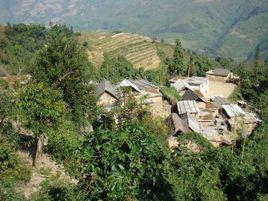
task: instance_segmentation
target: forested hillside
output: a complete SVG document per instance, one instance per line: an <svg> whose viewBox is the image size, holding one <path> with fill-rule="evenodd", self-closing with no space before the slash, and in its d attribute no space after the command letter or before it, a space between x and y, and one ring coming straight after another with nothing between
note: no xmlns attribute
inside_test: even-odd
<svg viewBox="0 0 268 201"><path fill-rule="evenodd" d="M32 22L48 24L50 21L67 23L78 30L88 31L90 30L131 32L158 38L160 41L161 37L170 42L174 42L176 38L181 38L183 43L184 47L199 52L218 56L231 57L237 60L244 60L253 55L256 47L259 45L264 57L267 51L268 29L267 25L268 15L268 4L266 0L256 0L252 1L244 0L169 0L167 1L155 0L144 1L140 0L129 1L123 0L118 0L112 1L108 0L100 1L94 0L92 1L80 0L56 1L52 0L45 1L41 0L26 0L22 1L14 0L10 1L4 0L0 2L0 22L4 23L9 22L23 22L28 23Z"/></svg>

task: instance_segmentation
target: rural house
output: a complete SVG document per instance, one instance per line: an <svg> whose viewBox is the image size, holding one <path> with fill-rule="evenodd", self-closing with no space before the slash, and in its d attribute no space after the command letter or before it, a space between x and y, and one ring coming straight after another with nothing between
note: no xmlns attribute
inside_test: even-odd
<svg viewBox="0 0 268 201"><path fill-rule="evenodd" d="M196 90L201 92L201 94L206 95L209 91L209 80L203 77L189 77L185 79L184 78L184 82L185 82L190 86L192 90Z"/></svg>
<svg viewBox="0 0 268 201"><path fill-rule="evenodd" d="M164 109L162 108L164 107L163 102L163 98L159 87L152 83L146 80L142 79L136 80L126 79L117 85L121 88L122 92L124 88L128 88L137 101L141 101L144 105L151 105L150 109L153 114L157 116L161 115Z"/></svg>
<svg viewBox="0 0 268 201"><path fill-rule="evenodd" d="M179 79L175 81L171 80L170 81L170 86L175 88L178 93L182 96L186 91L186 90L190 89L188 90L193 90L193 88L187 83L183 80L181 79Z"/></svg>
<svg viewBox="0 0 268 201"><path fill-rule="evenodd" d="M104 79L97 85L96 91L97 101L97 105L103 106L109 111L111 110L113 106L115 106L118 101L119 101L121 96L119 91L117 87L116 86L111 84L109 81Z"/></svg>
<svg viewBox="0 0 268 201"><path fill-rule="evenodd" d="M170 80L170 86L175 88L180 94L181 95L183 95L186 90L190 90L194 91L196 90L200 91L203 95L207 95L207 94L209 91L209 80L203 77L187 77L189 78L181 79L183 78L178 78L176 81L175 78L174 78Z"/></svg>
<svg viewBox="0 0 268 201"><path fill-rule="evenodd" d="M211 81L224 82L228 82L233 76L233 74L229 69L217 68L216 69L210 70L206 72L206 78Z"/></svg>
<svg viewBox="0 0 268 201"><path fill-rule="evenodd" d="M208 101L209 102L203 95L199 90L194 90L194 91L189 89L187 90L186 91L182 97L182 100L189 101L196 101L199 108L201 108L205 109L207 105Z"/></svg>

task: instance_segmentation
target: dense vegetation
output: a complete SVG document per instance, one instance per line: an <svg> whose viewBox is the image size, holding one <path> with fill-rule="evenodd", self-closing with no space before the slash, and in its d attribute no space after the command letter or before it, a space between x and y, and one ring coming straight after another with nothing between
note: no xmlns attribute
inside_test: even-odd
<svg viewBox="0 0 268 201"><path fill-rule="evenodd" d="M180 146L172 152L168 149L165 141L168 134L168 127L162 119L153 118L148 110L137 103L126 91L124 95L128 97L123 107L116 107L110 112L104 112L102 108L97 107L94 95L94 87L87 82L92 79L99 80L103 78L109 79L115 82L123 78L144 77L164 85L172 70L172 75L183 75L187 74L201 75L215 62L207 57L185 52L178 40L173 57L169 57L164 53L160 55L163 60L163 68L153 71L137 70L124 58L106 58L101 68L95 69L88 60L83 45L79 43L74 33L65 27L58 26L44 29L45 36L44 43L35 49L25 49L26 53L33 56L31 62L26 65L21 72L29 72L33 76L29 83L10 86L1 80L0 112L0 200L24 200L23 196L15 188L22 185L30 179L30 168L21 161L17 154L22 142L13 124L16 120L25 128L31 130L33 139L31 143L36 145L36 150L41 152L46 151L58 162L64 165L67 172L78 180L78 185L73 185L48 178L43 182L42 189L30 198L34 200L182 200L267 200L268 162L268 138L267 134L268 124L268 93L267 89L268 77L267 65L260 61L258 50L256 54L254 65L240 64L239 68L233 63L218 57L218 62L223 64L230 63L243 80L236 95L250 102L255 108L259 109L263 122L251 137L238 139L234 147L215 148L200 136L194 133L187 135L179 136ZM8 27L10 33L16 32L18 26L27 27L26 32L35 30L36 25L16 25ZM164 87L162 91L176 100L180 98L174 95L174 89ZM35 38L36 34L28 35L22 32L23 37ZM5 47L3 53L12 46L10 41ZM16 57L17 63L23 62L24 57ZM17 66L10 66L13 73L17 71ZM48 139L47 145L42 147L44 138ZM13 40L18 40L22 35L18 34ZM89 131L92 124L94 131ZM37 152L35 160L39 160ZM6 61L5 66L11 65ZM7 61L13 58L8 56Z"/></svg>

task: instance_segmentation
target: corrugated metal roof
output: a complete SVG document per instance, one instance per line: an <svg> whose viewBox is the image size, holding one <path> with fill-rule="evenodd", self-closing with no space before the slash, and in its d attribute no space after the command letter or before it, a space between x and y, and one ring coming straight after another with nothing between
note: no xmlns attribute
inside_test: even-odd
<svg viewBox="0 0 268 201"><path fill-rule="evenodd" d="M101 81L98 85L96 89L96 96L100 96L101 95L105 92L109 93L110 94L115 98L118 99L120 98L120 94L116 86L111 84L108 80L105 79Z"/></svg>
<svg viewBox="0 0 268 201"><path fill-rule="evenodd" d="M179 101L178 103L177 101L177 106L179 115L190 113L188 114L197 114L199 113L199 109L197 105L196 101Z"/></svg>
<svg viewBox="0 0 268 201"><path fill-rule="evenodd" d="M227 105L222 105L222 107L230 118L240 116L244 116L245 114L245 113L238 105L234 104L231 104Z"/></svg>
<svg viewBox="0 0 268 201"><path fill-rule="evenodd" d="M140 80L129 80L141 89L141 90L150 89L159 89L159 87L148 81L143 79L138 79Z"/></svg>
<svg viewBox="0 0 268 201"><path fill-rule="evenodd" d="M129 80L126 79L122 81L119 85L121 87L131 87L135 90L141 93L141 89Z"/></svg>
<svg viewBox="0 0 268 201"><path fill-rule="evenodd" d="M193 90L193 88L187 83L183 80L178 80L173 84L171 84L171 87L177 88L175 89L179 92L185 89L189 89Z"/></svg>
<svg viewBox="0 0 268 201"><path fill-rule="evenodd" d="M232 103L228 100L229 99L222 97L224 96L213 96L211 99L213 103L213 105L219 108L223 107L221 106L224 105L228 105Z"/></svg>
<svg viewBox="0 0 268 201"><path fill-rule="evenodd" d="M142 79L136 80L126 79L122 81L119 85L121 87L131 87L137 91L141 93L144 90L148 90L152 89L156 90L160 88L159 87L150 82L146 80Z"/></svg>

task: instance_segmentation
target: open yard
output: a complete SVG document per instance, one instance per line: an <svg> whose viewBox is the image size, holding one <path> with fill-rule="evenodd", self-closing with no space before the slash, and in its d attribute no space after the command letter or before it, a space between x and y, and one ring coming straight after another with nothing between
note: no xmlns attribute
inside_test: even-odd
<svg viewBox="0 0 268 201"><path fill-rule="evenodd" d="M208 98L212 97L210 96L221 95L227 98L231 96L231 95L234 91L237 86L235 84L229 83L218 82L214 81L210 81L210 85L209 92L207 95Z"/></svg>

